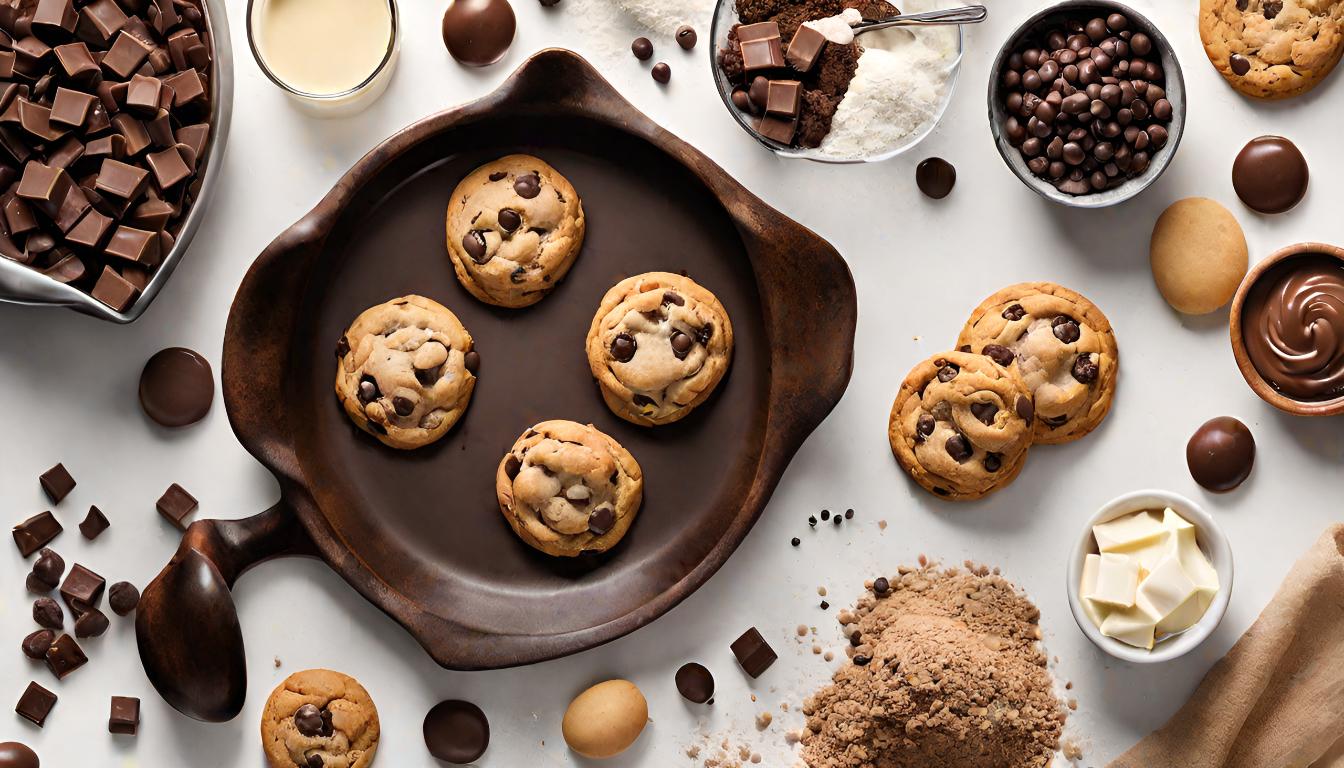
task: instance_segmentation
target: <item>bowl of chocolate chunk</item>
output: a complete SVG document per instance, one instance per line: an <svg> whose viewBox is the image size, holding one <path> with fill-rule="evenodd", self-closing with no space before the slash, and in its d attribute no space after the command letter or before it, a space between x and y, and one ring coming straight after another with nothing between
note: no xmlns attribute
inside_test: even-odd
<svg viewBox="0 0 1344 768"><path fill-rule="evenodd" d="M1001 157L1022 182L1046 199L1071 207L1100 208L1130 199L1152 184L1169 166L1181 139L1186 117L1185 89L1180 65L1169 42L1150 20L1119 2L1067 2L1051 6L1031 16L1015 30L997 56L989 79L988 106L991 129Z"/></svg>
<svg viewBox="0 0 1344 768"><path fill-rule="evenodd" d="M951 98L962 58L963 40L959 25L944 25L865 30L869 26L903 13L932 13L948 4L939 0L911 0L898 7L885 0L835 3L824 0L718 0L712 28L711 64L719 94L733 119L755 139L778 155L835 163L878 161L894 157L914 147L935 128ZM959 10L979 12L971 18L983 18L983 8L974 6Z"/></svg>
<svg viewBox="0 0 1344 768"><path fill-rule="evenodd" d="M1242 375L1255 393L1274 407L1295 415L1324 416L1344 414L1344 248L1320 243L1302 243L1283 248L1250 269L1234 297L1230 313L1230 335L1234 356Z"/></svg>
<svg viewBox="0 0 1344 768"><path fill-rule="evenodd" d="M0 287L0 301L68 307L112 322L129 323L141 314L164 285L197 230L221 164L211 158L223 150L232 106L232 65L224 3L201 0L150 0L143 2L44 0L0 3L0 29L7 44L0 53Z"/></svg>

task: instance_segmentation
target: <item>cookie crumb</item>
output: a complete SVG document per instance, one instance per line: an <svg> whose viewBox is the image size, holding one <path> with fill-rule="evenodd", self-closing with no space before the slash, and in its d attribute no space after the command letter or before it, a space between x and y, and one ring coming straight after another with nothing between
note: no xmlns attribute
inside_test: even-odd
<svg viewBox="0 0 1344 768"><path fill-rule="evenodd" d="M881 531L885 531L888 526L887 520L883 519L878 521L878 526Z"/></svg>
<svg viewBox="0 0 1344 768"><path fill-rule="evenodd" d="M828 592L825 586L819 586L817 589L817 594L822 597L827 596Z"/></svg>
<svg viewBox="0 0 1344 768"><path fill-rule="evenodd" d="M274 667L278 669L282 666L282 660L277 656L275 656L273 662L274 660Z"/></svg>
<svg viewBox="0 0 1344 768"><path fill-rule="evenodd" d="M767 711L761 713L756 716L756 724L757 730L765 730L770 726L773 720L773 715Z"/></svg>

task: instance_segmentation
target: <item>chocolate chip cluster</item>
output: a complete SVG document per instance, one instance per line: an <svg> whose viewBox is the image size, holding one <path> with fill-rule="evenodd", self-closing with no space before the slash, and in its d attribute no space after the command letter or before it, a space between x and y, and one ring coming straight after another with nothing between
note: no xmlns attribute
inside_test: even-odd
<svg viewBox="0 0 1344 768"><path fill-rule="evenodd" d="M1005 117L1002 134L1019 150L1033 174L1054 184L1061 191L1076 196L1101 191L1142 173L1149 167L1153 154L1166 145L1174 109L1162 86L1165 76L1153 39L1141 31L1134 31L1128 16L1116 12L1104 18L1071 18L1029 34L1007 59L1000 76Z"/></svg>

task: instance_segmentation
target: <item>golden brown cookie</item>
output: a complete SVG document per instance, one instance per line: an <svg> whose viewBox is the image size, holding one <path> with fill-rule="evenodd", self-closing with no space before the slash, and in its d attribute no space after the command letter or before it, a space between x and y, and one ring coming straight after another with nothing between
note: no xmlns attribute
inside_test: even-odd
<svg viewBox="0 0 1344 768"><path fill-rule="evenodd" d="M481 301L502 307L521 308L538 302L556 287L574 263L584 240L586 222L580 198L568 180L544 161L528 155L509 155L479 167L460 182L450 198L446 221L448 250L456 273L463 286Z"/></svg>
<svg viewBox="0 0 1344 768"><path fill-rule="evenodd" d="M733 350L733 329L726 310L713 294L689 278L672 273L650 272L621 281L604 296L585 341L590 369L610 410L625 420L644 426L667 424L683 418L709 397L730 366Z"/></svg>
<svg viewBox="0 0 1344 768"><path fill-rule="evenodd" d="M1150 263L1155 283L1164 299L1176 310L1188 314L1207 314L1230 301L1248 270L1248 248L1244 234L1234 215L1213 199L1195 197L1179 200L1169 206L1155 223L1150 242Z"/></svg>
<svg viewBox="0 0 1344 768"><path fill-rule="evenodd" d="M531 546L552 556L571 557L584 553L604 552L617 544L627 532L642 503L643 481L641 469L631 454L615 440L594 427L564 420L553 420L534 425L519 438L497 469L496 488L500 510L517 535Z"/></svg>
<svg viewBox="0 0 1344 768"><path fill-rule="evenodd" d="M377 710L367 691L354 679L341 673L323 669L313 669L292 674L272 693L265 706L261 722L262 745L270 768L368 768L373 762L380 735L380 728Z"/></svg>
<svg viewBox="0 0 1344 768"><path fill-rule="evenodd" d="M1200 0L1199 29L1206 53L1214 66L1235 89L1248 96L1266 99L1288 98L1308 91L1324 79L1336 66L1344 52L1344 35L1340 32L1344 19L1344 0Z"/></svg>
<svg viewBox="0 0 1344 768"><path fill-rule="evenodd" d="M888 437L897 461L916 483L934 494L952 500L978 499L1010 483L1020 472L1032 442L1033 407L1028 389L1016 374L982 355L949 351L927 359L912 370L901 385L890 413Z"/></svg>
<svg viewBox="0 0 1344 768"><path fill-rule="evenodd" d="M1115 391L1118 366L1118 350L1111 325L1102 311L1080 294L1049 282L1019 283L1003 289L986 299L972 314L958 338L957 349L986 355L1018 373L1032 394L1036 414L1035 443L1058 444L1078 439L1096 428L1109 412Z"/></svg>
<svg viewBox="0 0 1344 768"><path fill-rule="evenodd" d="M398 449L414 449L438 440L459 420L468 405L475 383L479 360L470 335L451 311L435 301L411 294L373 307L360 314L337 343L338 367L335 384L336 394L353 423L385 444Z"/></svg>

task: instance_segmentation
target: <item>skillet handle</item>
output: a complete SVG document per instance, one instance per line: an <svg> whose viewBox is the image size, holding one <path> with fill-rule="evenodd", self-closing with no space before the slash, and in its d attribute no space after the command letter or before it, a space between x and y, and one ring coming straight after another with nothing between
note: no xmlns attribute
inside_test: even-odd
<svg viewBox="0 0 1344 768"><path fill-rule="evenodd" d="M238 520L199 520L186 530L176 554L144 591L136 616L137 645L146 674L160 695L176 710L196 720L222 723L235 717L242 709L246 693L246 668L243 637L231 590L239 575L264 560L287 555L316 555L315 547L288 505L282 500L270 509L252 517Z"/></svg>

